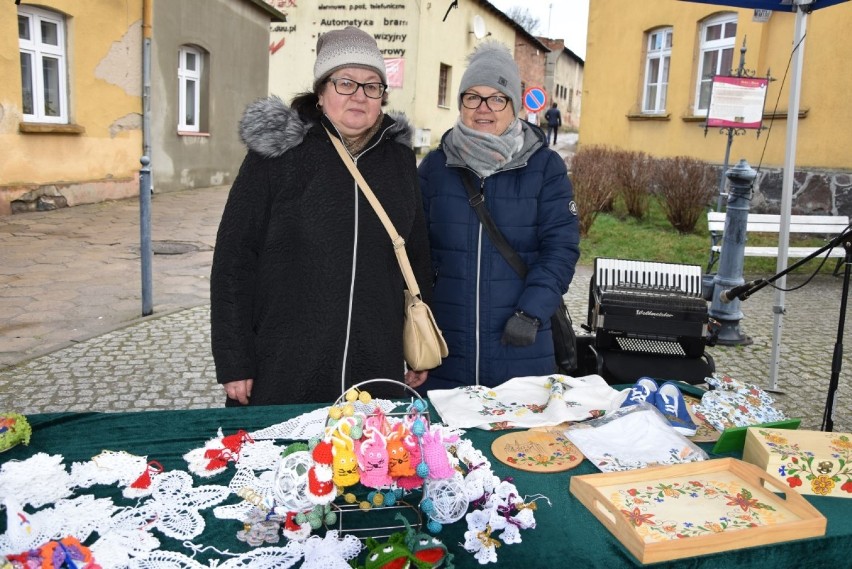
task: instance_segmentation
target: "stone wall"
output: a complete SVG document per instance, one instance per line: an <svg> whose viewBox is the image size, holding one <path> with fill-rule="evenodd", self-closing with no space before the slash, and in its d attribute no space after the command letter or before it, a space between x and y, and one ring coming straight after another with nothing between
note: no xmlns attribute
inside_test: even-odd
<svg viewBox="0 0 852 569"><path fill-rule="evenodd" d="M846 215L852 217L852 171L831 171L815 170L798 170L794 176L791 210L792 215ZM780 214L782 200L783 168L761 168L755 181L750 213Z"/></svg>

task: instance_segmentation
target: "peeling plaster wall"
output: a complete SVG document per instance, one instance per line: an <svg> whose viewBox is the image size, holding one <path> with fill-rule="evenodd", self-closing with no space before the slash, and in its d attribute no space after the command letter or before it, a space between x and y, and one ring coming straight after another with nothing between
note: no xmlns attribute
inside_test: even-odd
<svg viewBox="0 0 852 569"><path fill-rule="evenodd" d="M142 81L142 67L141 63L142 45L141 20L135 22L119 40L113 43L105 56L99 63L95 69L95 77L120 88L130 96L141 97ZM133 62L138 62L138 65L128 65Z"/></svg>

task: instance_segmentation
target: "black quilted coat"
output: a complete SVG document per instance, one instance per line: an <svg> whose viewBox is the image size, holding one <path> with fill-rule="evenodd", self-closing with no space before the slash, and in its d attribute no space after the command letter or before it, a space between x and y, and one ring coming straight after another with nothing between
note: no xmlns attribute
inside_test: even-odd
<svg viewBox="0 0 852 569"><path fill-rule="evenodd" d="M319 124L303 122L295 112L275 97L253 103L241 121L240 133L249 150L229 195L217 236L211 278L212 347L218 383L254 378L251 405L334 401L351 384L376 377L402 380L405 369L402 351L403 296L404 282L387 233ZM403 119L384 116L382 127L358 158L357 165L403 238L420 288L428 295L431 280L429 250L409 125ZM324 125L337 134L330 122Z"/></svg>

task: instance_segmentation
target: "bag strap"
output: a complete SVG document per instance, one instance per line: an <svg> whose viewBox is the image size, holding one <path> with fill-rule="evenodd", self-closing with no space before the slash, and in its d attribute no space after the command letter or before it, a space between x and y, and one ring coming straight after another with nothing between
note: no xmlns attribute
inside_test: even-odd
<svg viewBox="0 0 852 569"><path fill-rule="evenodd" d="M404 239L399 235L381 204L365 180L343 145L343 143L326 128L327 133L338 153L359 187L378 216L390 238L408 290L414 296L420 296L420 290L418 286L406 252Z"/></svg>
<svg viewBox="0 0 852 569"><path fill-rule="evenodd" d="M468 194L470 204L490 238L493 244L516 273L523 279L528 271L527 266L519 255L511 246L497 227L485 205L484 194L476 188L471 178L472 176L469 171L465 170L460 174Z"/></svg>

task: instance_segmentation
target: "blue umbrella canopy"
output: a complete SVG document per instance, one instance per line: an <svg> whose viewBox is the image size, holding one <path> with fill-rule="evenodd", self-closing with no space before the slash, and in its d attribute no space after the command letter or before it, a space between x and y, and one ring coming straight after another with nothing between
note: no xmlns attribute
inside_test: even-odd
<svg viewBox="0 0 852 569"><path fill-rule="evenodd" d="M794 4L793 0L680 0L686 1L750 9L759 9L790 12L794 11ZM831 6L849 0L815 0L806 6L811 10L815 10Z"/></svg>

